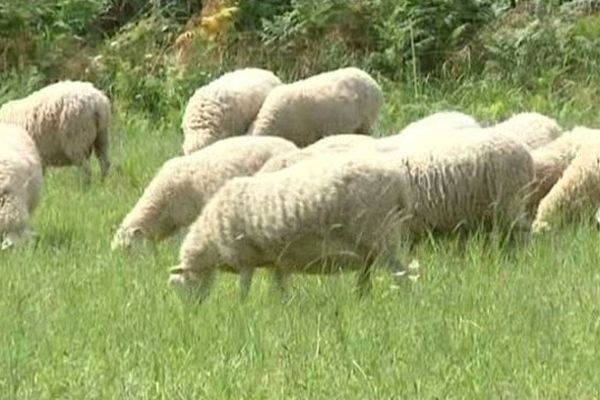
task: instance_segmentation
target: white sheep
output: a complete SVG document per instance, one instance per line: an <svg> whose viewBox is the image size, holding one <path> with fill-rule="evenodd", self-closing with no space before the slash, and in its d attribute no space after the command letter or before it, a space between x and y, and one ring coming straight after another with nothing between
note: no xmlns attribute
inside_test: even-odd
<svg viewBox="0 0 600 400"><path fill-rule="evenodd" d="M164 164L150 183L137 203L125 218L115 234L111 245L112 249L127 248L141 239L154 240L162 240L192 223L212 195L216 191L227 181L233 177L251 175L260 169L267 160L274 156L296 150L298 148L292 143L280 137L255 137L241 136L224 139L208 146L190 155L173 158Z"/></svg>
<svg viewBox="0 0 600 400"><path fill-rule="evenodd" d="M280 281L290 272L332 272L319 270L324 261L343 264L337 268L358 269L360 286L364 291L372 262L368 255L381 254L390 261L403 239L415 239L430 231L453 231L459 227L475 228L495 223L500 229L527 228L524 194L533 178L533 166L530 154L522 143L501 135L458 132L459 140L454 140L451 135L436 130L424 136L408 138L406 144L395 149L386 146L383 150L369 149L311 158L278 171L230 181L212 198L192 227L181 248L179 265L171 269L170 283L203 299L208 295L216 268L239 273L243 298L248 293L254 268L260 267L274 268ZM399 274L402 268L399 262L391 264Z"/></svg>
<svg viewBox="0 0 600 400"><path fill-rule="evenodd" d="M300 147L304 147L328 135L344 133L371 134L377 121L383 102L382 90L376 81L366 72L354 67L349 67L323 73L291 83L281 85L272 90L266 98L256 118L248 130L249 135L268 135L281 136L293 142Z"/></svg>
<svg viewBox="0 0 600 400"><path fill-rule="evenodd" d="M340 134L325 137L306 147L276 156L267 161L261 169L259 173L277 171L302 161L319 156L342 153L362 148L367 149L372 148L376 139L370 136L354 134Z"/></svg>
<svg viewBox="0 0 600 400"><path fill-rule="evenodd" d="M362 295L370 289L370 273L375 258L380 255L393 260L398 243L403 215L408 200L404 193L407 186L403 174L392 165L368 152L348 156L342 155L307 160L276 172L232 179L213 196L191 228L181 247L180 264L171 269L170 283L181 291L193 294L200 300L208 296L217 269L239 273L242 297L247 297L255 267L273 269L282 290L284 277L289 273L329 274L341 271L358 270L358 289Z"/></svg>
<svg viewBox="0 0 600 400"><path fill-rule="evenodd" d="M93 150L99 159L102 176L106 176L110 168L109 151L109 128L111 121L111 103L103 92L97 89L90 82L70 81L62 81L47 86L23 98L5 103L0 109L0 122L12 123L23 127L33 139L39 151L44 169L49 166L58 166L77 165L82 169L85 181L89 182L91 178L89 158Z"/></svg>
<svg viewBox="0 0 600 400"><path fill-rule="evenodd" d="M43 184L42 166L38 151L33 140L24 129L15 125L0 123L0 237L2 249L16 245L23 241L30 230L29 225L30 218L38 204Z"/></svg>
<svg viewBox="0 0 600 400"><path fill-rule="evenodd" d="M551 229L553 225L561 220L566 221L579 217L584 213L597 208L600 203L600 130L578 127L557 139L554 154L559 154L552 158L555 171L561 171L560 175L556 173L547 175L553 177L559 176L557 180L539 204L533 225L533 233L540 233Z"/></svg>
<svg viewBox="0 0 600 400"><path fill-rule="evenodd" d="M591 145L598 141L598 131L582 127L575 127L575 128L563 134L556 139L545 145L531 151L532 157L534 162L535 176L535 189L531 201L531 206L534 211L537 208L540 202L548 193L560 178L579 152L582 146Z"/></svg>
<svg viewBox="0 0 600 400"><path fill-rule="evenodd" d="M449 232L460 226L478 227L483 223L491 223L492 211L491 206L495 205L497 222L509 226L515 224L526 231L531 215L531 210L527 208L535 180L533 160L527 148L521 142L489 129L472 127L459 129L454 127L444 129L436 126L430 130L422 129L418 134L396 135L392 138L371 139L354 143L348 139L348 144L337 149L320 142L294 152L283 154L268 161L259 172L275 171L306 160L320 157L325 160L336 153L353 154L357 151L374 151L403 163L401 168L408 168L407 174L415 200L412 223L415 238L431 230Z"/></svg>
<svg viewBox="0 0 600 400"><path fill-rule="evenodd" d="M494 130L512 138L522 141L529 149L536 149L549 143L558 137L562 133L562 129L556 120L536 112L523 112L512 116L504 121L490 127Z"/></svg>
<svg viewBox="0 0 600 400"><path fill-rule="evenodd" d="M436 129L416 135L399 135L394 143L378 141L375 147L377 151L391 156L407 170L412 201L411 218L407 223L414 237L419 237L428 231L451 232L460 227L470 229L492 224L502 228L517 227L526 231L529 223L526 207L526 200L534 177L533 164L530 153L522 143L502 135L491 132L481 133L482 128L445 130Z"/></svg>
<svg viewBox="0 0 600 400"><path fill-rule="evenodd" d="M217 79L196 90L189 100L184 112L181 125L184 134L183 153L187 155L223 138L244 135L256 116L266 96L272 89L281 84L280 79L271 72L263 69L255 68L245 68L224 74Z"/></svg>
<svg viewBox="0 0 600 400"><path fill-rule="evenodd" d="M450 129L479 128L480 124L472 116L456 111L440 111L427 116L411 123L401 130L399 134L410 135L415 134L417 135L424 131L430 131L436 129L448 130Z"/></svg>

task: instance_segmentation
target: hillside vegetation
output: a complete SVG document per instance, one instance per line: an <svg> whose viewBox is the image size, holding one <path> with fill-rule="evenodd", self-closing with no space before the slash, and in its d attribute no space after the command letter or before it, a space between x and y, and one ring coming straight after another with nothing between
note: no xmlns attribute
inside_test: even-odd
<svg viewBox="0 0 600 400"><path fill-rule="evenodd" d="M600 287L598 232L587 220L541 237L526 245L505 246L479 234L464 240L450 238L422 243L415 251L424 272L418 282L395 289L386 273L377 272L372 296L362 300L353 295L354 276L294 277L288 300L276 297L260 273L247 302L239 302L237 279L223 272L209 301L199 307L183 303L167 285L168 268L177 262L180 237L132 254L110 253L111 235L162 163L180 152L182 135L179 125L186 101L196 88L229 70L250 65L271 69L285 81L352 64L368 70L384 87L385 104L377 134L395 133L407 123L437 110L453 109L469 113L485 123L500 120L518 111L533 110L555 117L566 130L578 124L600 128L600 15L596 1L386 0L263 0L259 1L107 0L3 0L0 4L0 103L26 94L58 79L86 79L107 92L114 104L113 170L105 182L82 187L75 169L51 170L46 176L43 200L32 221L39 238L22 249L0 252L0 399L241 399L322 399L465 398L590 399L599 397Z"/></svg>

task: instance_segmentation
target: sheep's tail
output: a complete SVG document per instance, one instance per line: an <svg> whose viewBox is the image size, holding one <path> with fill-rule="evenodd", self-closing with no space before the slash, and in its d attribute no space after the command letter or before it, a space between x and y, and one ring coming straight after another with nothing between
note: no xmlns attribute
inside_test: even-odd
<svg viewBox="0 0 600 400"><path fill-rule="evenodd" d="M101 173L103 178L107 175L110 168L109 149L109 128L111 120L111 114L110 103L108 103L96 108L95 114L96 132L96 138L94 144L94 151L100 163Z"/></svg>

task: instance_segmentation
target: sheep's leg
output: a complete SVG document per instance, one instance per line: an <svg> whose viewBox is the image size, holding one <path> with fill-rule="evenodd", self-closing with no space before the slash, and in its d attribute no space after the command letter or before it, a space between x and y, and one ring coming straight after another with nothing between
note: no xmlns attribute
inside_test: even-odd
<svg viewBox="0 0 600 400"><path fill-rule="evenodd" d="M399 286L408 280L413 282L417 280L420 276L419 272L420 266L418 260L414 258L406 267L397 257L390 257L388 262L391 270L392 270L392 275L396 285Z"/></svg>
<svg viewBox="0 0 600 400"><path fill-rule="evenodd" d="M91 184L91 178L92 176L90 162L88 158L86 158L77 162L77 164L81 171L81 179L84 186L87 186Z"/></svg>
<svg viewBox="0 0 600 400"><path fill-rule="evenodd" d="M372 289L372 282L371 278L372 270L372 265L373 263L369 261L363 269L359 271L358 276L357 284L358 294L361 299L367 294L371 293Z"/></svg>
<svg viewBox="0 0 600 400"><path fill-rule="evenodd" d="M25 232L10 232L5 234L0 246L0 250L5 250L18 247L19 245L23 243L26 237Z"/></svg>
<svg viewBox="0 0 600 400"><path fill-rule="evenodd" d="M94 146L94 150L100 164L101 175L103 179L107 176L108 172L110 169L111 165L109 157L109 145L108 132L101 132L96 139Z"/></svg>
<svg viewBox="0 0 600 400"><path fill-rule="evenodd" d="M271 276L273 288L283 296L287 294L288 290L287 290L289 275L288 273L278 268L276 268L271 271Z"/></svg>
<svg viewBox="0 0 600 400"><path fill-rule="evenodd" d="M254 269L246 267L242 267L240 270L240 279L241 299L242 301L246 299L248 295L251 286Z"/></svg>
<svg viewBox="0 0 600 400"><path fill-rule="evenodd" d="M390 257L389 262L390 270L391 268L394 281L399 285L404 281L407 275L408 271L402 262L395 257Z"/></svg>

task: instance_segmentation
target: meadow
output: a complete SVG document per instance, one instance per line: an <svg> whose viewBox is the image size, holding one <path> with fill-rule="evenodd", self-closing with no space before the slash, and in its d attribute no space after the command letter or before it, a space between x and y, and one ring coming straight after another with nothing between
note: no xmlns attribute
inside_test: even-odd
<svg viewBox="0 0 600 400"><path fill-rule="evenodd" d="M92 185L83 186L76 168L52 169L46 176L42 202L31 220L38 237L24 247L0 252L0 399L464 399L600 399L600 263L599 228L588 218L526 241L507 245L482 232L465 239L451 237L426 240L414 249L422 269L419 281L396 287L382 267L376 270L372 294L360 300L355 294L355 275L293 277L288 299L276 295L262 272L257 273L248 299L240 302L237 276L220 273L213 293L202 306L183 302L167 284L169 268L176 264L183 233L170 240L129 253L109 251L113 233L162 163L180 152L183 137L179 125L184 105L195 88L229 69L251 65L270 69L286 80L352 64L370 71L384 87L385 103L376 134L396 133L405 125L432 112L452 109L470 114L486 125L522 111L536 111L556 118L565 130L580 125L600 128L600 16L594 13L573 17L551 0L548 13L528 0L518 1L517 9L497 9L502 0L381 0L350 2L334 0L244 1L232 36L219 49L197 40L184 71L174 68L171 45L195 11L184 1L42 0L35 3L9 0L0 5L0 103L26 94L56 79L88 79L111 95L115 114L111 143L112 171L102 183L95 163ZM226 1L208 0L200 3L222 6Z"/></svg>
<svg viewBox="0 0 600 400"><path fill-rule="evenodd" d="M276 296L260 272L246 302L240 302L236 276L220 273L213 296L200 306L183 302L167 285L168 267L176 263L181 237L128 254L110 252L110 240L113 232L161 163L179 152L182 137L176 120L155 121L140 114L118 113L113 131L113 171L104 183L99 183L97 167L93 185L84 188L75 169L52 170L47 176L43 201L33 220L39 238L23 248L0 253L0 399L86 399L283 398L340 399L363 398L598 398L600 378L596 372L600 342L600 284L598 230L586 221L520 244L507 247L480 233L463 241L451 238L423 242L415 251L423 270L418 282L396 288L384 270L377 270L373 295L361 300L353 292L355 277L350 274L331 277L295 276L287 299ZM578 123L593 124L598 117L565 104L504 87L497 83L483 81L452 89L424 87L419 95L400 87L386 87L386 102L379 133L391 132L423 114L452 106L483 119L499 106L523 110L540 101L567 127Z"/></svg>

